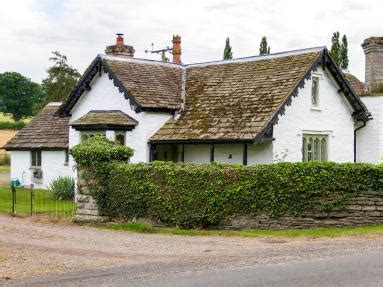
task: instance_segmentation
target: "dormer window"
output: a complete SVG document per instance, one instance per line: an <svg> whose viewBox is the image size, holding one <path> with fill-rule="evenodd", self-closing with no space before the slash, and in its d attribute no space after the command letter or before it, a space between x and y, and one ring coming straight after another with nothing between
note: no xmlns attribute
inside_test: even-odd
<svg viewBox="0 0 383 287"><path fill-rule="evenodd" d="M312 106L314 107L318 107L319 105L319 77L312 77L312 83L311 98Z"/></svg>

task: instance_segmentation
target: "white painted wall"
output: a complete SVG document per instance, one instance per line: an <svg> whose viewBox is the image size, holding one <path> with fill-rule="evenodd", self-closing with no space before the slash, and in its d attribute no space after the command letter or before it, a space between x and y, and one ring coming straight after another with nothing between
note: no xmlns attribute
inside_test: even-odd
<svg viewBox="0 0 383 287"><path fill-rule="evenodd" d="M210 145L204 144L197 144L193 145L189 144L191 145L185 145L184 148L184 161L187 162L202 164L203 163L209 163L210 161Z"/></svg>
<svg viewBox="0 0 383 287"><path fill-rule="evenodd" d="M329 138L328 157L329 161L340 162L353 162L353 140L354 122L351 115L353 111L346 99L337 92L339 88L328 72L323 70L319 67L317 72L313 72L314 75L319 76L319 108L312 108L311 101L311 79L305 81L305 87L299 91L298 96L292 99L292 104L286 108L285 115L280 116L279 123L274 126L273 136L276 139L273 144L273 150L274 156L279 155L287 151L287 156L284 160L293 162L302 161L302 137L304 133L328 134Z"/></svg>
<svg viewBox="0 0 383 287"><path fill-rule="evenodd" d="M363 162L378 163L383 161L383 96L370 96L366 97L361 98L371 113L373 118L373 120L368 121L365 127L357 131L357 160Z"/></svg>
<svg viewBox="0 0 383 287"><path fill-rule="evenodd" d="M261 164L265 164L272 163L273 161L273 142L266 142L268 143L248 145L248 165Z"/></svg>
<svg viewBox="0 0 383 287"><path fill-rule="evenodd" d="M89 91L84 93L71 112L72 113L71 122L81 117L86 114L91 110L120 110L138 121L138 125L132 131L126 132L126 145L134 149L134 155L131 159L131 162L145 162L149 161L149 151L148 140L166 121L172 117L170 113L146 112L137 113L131 109L129 102L118 89L109 78L107 74L103 73L101 77L96 76L91 85L92 89ZM80 132L70 127L69 138L69 146L72 147L80 142ZM107 137L113 139L114 139L114 131L107 131Z"/></svg>
<svg viewBox="0 0 383 287"><path fill-rule="evenodd" d="M55 179L60 176L67 176L74 177L74 173L70 166L65 164L65 151L44 151L44 149L41 153L41 168L43 175L41 183L35 183L35 188L47 188L51 182ZM20 179L23 185L30 185L32 181L31 162L31 151L11 151L11 178L16 178Z"/></svg>

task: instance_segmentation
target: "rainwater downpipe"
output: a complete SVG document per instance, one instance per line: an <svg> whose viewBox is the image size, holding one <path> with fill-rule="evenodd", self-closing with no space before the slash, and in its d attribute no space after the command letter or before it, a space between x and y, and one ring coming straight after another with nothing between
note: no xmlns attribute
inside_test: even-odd
<svg viewBox="0 0 383 287"><path fill-rule="evenodd" d="M362 128L366 126L366 120L362 120L364 124L359 127L355 129L354 130L354 163L356 163L357 152L356 148L357 150L357 131Z"/></svg>

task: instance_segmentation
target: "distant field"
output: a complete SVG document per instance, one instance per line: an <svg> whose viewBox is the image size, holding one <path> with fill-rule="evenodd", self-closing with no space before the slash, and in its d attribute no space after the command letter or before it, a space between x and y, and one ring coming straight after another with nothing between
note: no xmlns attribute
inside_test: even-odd
<svg viewBox="0 0 383 287"><path fill-rule="evenodd" d="M11 116L0 113L0 129L17 130L18 130L24 127L26 123L30 122L30 118L25 119L17 122L14 121Z"/></svg>

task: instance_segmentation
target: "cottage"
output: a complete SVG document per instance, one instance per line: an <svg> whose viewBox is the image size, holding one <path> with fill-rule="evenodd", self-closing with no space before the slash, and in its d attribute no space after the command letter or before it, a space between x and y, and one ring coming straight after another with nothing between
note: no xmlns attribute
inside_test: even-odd
<svg viewBox="0 0 383 287"><path fill-rule="evenodd" d="M75 175L73 159L68 156L67 149L96 134L103 134L108 138L129 146L135 150L131 162L147 162L155 160L192 162L197 163L218 162L247 165L285 161L379 162L383 154L383 38L368 38L363 44L366 56L366 85L350 74L344 74L334 62L325 47L321 47L229 60L185 65L181 63L181 40L179 36L173 36L173 61L169 63L134 58L134 48L124 44L124 38L119 33L116 44L106 48L106 55L98 55L89 66L66 101L60 105L56 103L48 105L4 147L11 152L12 177L21 178L24 184L34 182L44 187L58 175Z"/></svg>

